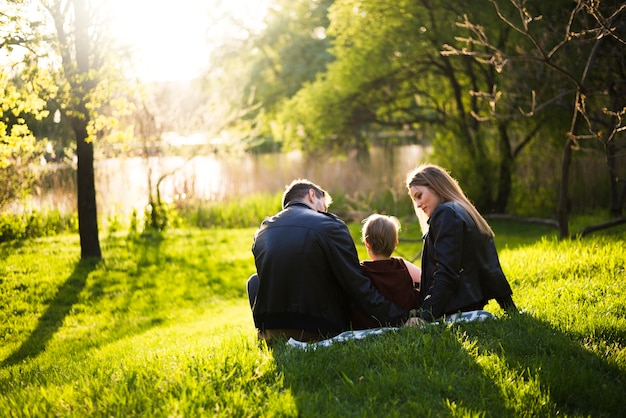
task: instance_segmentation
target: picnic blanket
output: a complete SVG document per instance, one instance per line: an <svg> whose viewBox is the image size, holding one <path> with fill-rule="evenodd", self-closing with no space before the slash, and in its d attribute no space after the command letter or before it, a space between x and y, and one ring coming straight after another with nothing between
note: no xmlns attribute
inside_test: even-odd
<svg viewBox="0 0 626 418"><path fill-rule="evenodd" d="M363 330L346 331L334 337L327 339L311 343L303 342L290 338L286 343L293 347L307 350L312 349L314 350L320 347L327 347L335 343L344 342L350 340L358 340L373 335L379 335L389 331L394 331L400 329L397 327L383 327ZM454 314L446 317L440 321L425 324L424 326L434 325L442 323L449 324L467 322L481 322L486 320L495 318L490 312L483 310L478 310L474 311L464 312Z"/></svg>

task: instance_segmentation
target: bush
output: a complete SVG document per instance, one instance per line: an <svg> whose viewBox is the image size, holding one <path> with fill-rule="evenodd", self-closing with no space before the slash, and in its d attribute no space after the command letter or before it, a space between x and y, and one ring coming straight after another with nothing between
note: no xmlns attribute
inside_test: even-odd
<svg viewBox="0 0 626 418"><path fill-rule="evenodd" d="M281 195L255 194L246 197L224 201L186 201L184 205L178 208L178 214L186 224L203 228L236 228L255 227L259 225L264 218L275 213L280 210L281 204Z"/></svg>
<svg viewBox="0 0 626 418"><path fill-rule="evenodd" d="M24 239L55 235L61 233L74 232L78 232L78 222L77 215L73 214L63 214L57 210L52 210L47 212L32 211L28 213L16 214L5 212L0 216L0 242L5 242L18 239Z"/></svg>

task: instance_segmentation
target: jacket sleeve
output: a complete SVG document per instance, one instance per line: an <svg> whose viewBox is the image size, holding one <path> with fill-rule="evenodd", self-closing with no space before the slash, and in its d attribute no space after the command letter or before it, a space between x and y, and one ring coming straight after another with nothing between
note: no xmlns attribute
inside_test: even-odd
<svg viewBox="0 0 626 418"><path fill-rule="evenodd" d="M401 325L408 317L408 312L402 309L387 299L375 289L371 282L362 272L353 238L344 222L337 218L332 227L325 231L327 235L323 241L327 244L326 249L333 273L337 279L340 286L350 299L368 314L375 318L381 324Z"/></svg>
<svg viewBox="0 0 626 418"><path fill-rule="evenodd" d="M500 264L499 259L493 238L489 238L484 253L480 253L482 257L480 261L481 271L481 285L484 294L487 299L495 298L500 307L507 312L516 312L517 308L511 296L513 292Z"/></svg>
<svg viewBox="0 0 626 418"><path fill-rule="evenodd" d="M447 303L452 297L459 282L462 262L463 246L464 223L457 215L453 209L442 207L439 212L431 216L428 237L432 245L429 251L429 262L434 264L431 286L427 289L421 289L425 293L423 303L419 315L423 319L431 321L444 315Z"/></svg>

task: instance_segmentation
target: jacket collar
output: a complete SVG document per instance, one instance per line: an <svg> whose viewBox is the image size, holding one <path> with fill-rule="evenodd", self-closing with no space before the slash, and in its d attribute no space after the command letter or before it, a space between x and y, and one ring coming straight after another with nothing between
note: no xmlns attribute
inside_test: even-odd
<svg viewBox="0 0 626 418"><path fill-rule="evenodd" d="M306 203L306 202L298 200L292 200L286 204L284 209L286 209L293 206L299 206L307 208L312 210L316 210L311 206Z"/></svg>

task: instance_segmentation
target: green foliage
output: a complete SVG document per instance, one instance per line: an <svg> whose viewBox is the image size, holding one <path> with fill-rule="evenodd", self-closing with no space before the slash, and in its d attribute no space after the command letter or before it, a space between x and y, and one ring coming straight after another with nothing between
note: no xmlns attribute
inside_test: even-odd
<svg viewBox="0 0 626 418"><path fill-rule="evenodd" d="M258 101L264 104L265 110L271 112L277 101L293 96L300 88L304 82L313 80L316 73L321 72L332 58L328 51L329 39L325 36L328 25L327 9L334 2L327 0L318 1L300 0L278 0L269 10L265 19L266 29L254 39L254 46L264 53L261 59L252 67L250 83L247 87L248 92L254 89Z"/></svg>
<svg viewBox="0 0 626 418"><path fill-rule="evenodd" d="M219 97L219 101L229 100L235 114L240 115L230 128L236 131L239 138L244 137L249 148L257 151L269 148L273 150L282 148L282 136L276 126L276 112L283 102L291 97L306 83L315 79L316 74L322 72L333 58L329 51L329 39L324 32L328 25L327 10L332 1L328 0L317 1L303 0L282 0L273 2L264 20L265 28L260 34L249 31L250 36L241 42L230 42L213 52L212 62L219 63L212 73L207 76L207 81L212 89L229 90Z"/></svg>
<svg viewBox="0 0 626 418"><path fill-rule="evenodd" d="M587 139L607 137L622 108L623 43L619 39L623 32L618 5L599 3L572 13L573 3L559 0L555 2L524 2L525 10L518 10L515 2L475 1L364 1L340 0L332 3L328 10L329 51L335 58L313 77L306 78L298 89L282 95L282 100L260 101L263 124L270 127L261 137L271 137L285 149L296 148L311 152L321 149L364 149L374 141L382 142L399 132L409 132L410 141L423 140L434 148L437 161L452 170L477 206L485 212L504 212L552 214L557 198L557 184L561 175L557 167L571 121L573 101L581 68L594 43L589 35L597 33L595 16L619 16L610 25L617 39L605 37L592 66L588 86L598 94L586 95L586 102L596 110L613 109L613 119L597 111L586 123L601 123L604 128L589 129L589 135L583 134L585 122L580 122L580 142L588 151ZM620 169L596 183L606 182L607 186L593 188L598 195L609 194L616 201L616 180L610 186L605 179L623 177ZM527 172L537 172L533 158L549 164L537 178L524 177ZM265 76L275 77L285 66L263 66ZM274 26L269 26L264 39L278 39ZM278 55L275 48L269 48L264 65ZM517 27L515 31L496 13L496 9ZM578 31L564 42L563 34L569 30ZM293 31L290 25L282 25L280 33ZM297 65L290 54L283 64ZM301 16L298 2L292 15ZM526 26L532 38L523 34ZM560 148L546 147L556 142ZM607 142L606 152L614 152ZM572 15L572 26L567 25Z"/></svg>
<svg viewBox="0 0 626 418"><path fill-rule="evenodd" d="M391 188L378 193L371 193L367 194L359 192L331 194L334 200L329 210L336 214L342 219L347 222L360 222L372 213L378 213L396 216L399 219L406 217L415 217L415 213L411 200L404 194L398 196Z"/></svg>
<svg viewBox="0 0 626 418"><path fill-rule="evenodd" d="M243 197L222 202L214 201L200 201L186 202L185 205L180 207L178 211L180 217L184 219L187 225L204 228L230 228L255 227L259 225L264 218L277 212L281 209L281 202L282 194L269 195L255 194L251 194Z"/></svg>
<svg viewBox="0 0 626 418"><path fill-rule="evenodd" d="M433 141L433 153L432 158L434 162L448 169L453 177L458 180L466 194L481 212L489 211L489 204L495 196L494 183L494 175L497 171L496 158L486 150L481 151L482 156L476 159L468 158L470 151L466 143L466 138L452 130L438 133Z"/></svg>
<svg viewBox="0 0 626 418"><path fill-rule="evenodd" d="M0 210L15 200L25 197L31 190L37 178L36 166L44 154L46 140L37 141L27 123L27 119L40 120L47 116L48 112L45 108L46 103L40 96L41 90L45 88L43 77L36 78L25 83L18 77L10 78L4 70L0 70L0 186Z"/></svg>
<svg viewBox="0 0 626 418"><path fill-rule="evenodd" d="M51 211L43 212L34 211L29 213L15 214L8 212L3 212L0 216L0 242L5 242L18 239L24 239L48 236L78 231L78 220L76 215L66 215L56 210Z"/></svg>
<svg viewBox="0 0 626 418"><path fill-rule="evenodd" d="M423 329L410 328L307 352L279 344L271 347L258 343L244 289L245 279L255 270L249 246L255 229L170 229L155 236L131 237L115 234L103 241L104 259L99 263L80 261L79 237L65 236L0 244L0 416L14 417L31 416L398 416L623 416L626 412L623 397L626 374L625 230L580 241L558 242L553 231L543 227L498 221L493 223L502 263L523 314L507 317L492 303L487 307L499 317L494 321L447 326L434 324ZM349 224L357 235L359 224Z"/></svg>
<svg viewBox="0 0 626 418"><path fill-rule="evenodd" d="M522 153L518 159L516 175L512 181L512 192L508 207L510 213L522 216L529 216L553 218L556 210L559 173L560 167L560 156L557 150L561 145L556 146L547 141L538 141L535 145L535 150Z"/></svg>
<svg viewBox="0 0 626 418"><path fill-rule="evenodd" d="M332 146L354 146L362 131L375 131L376 124L381 124L389 129L399 131L405 125L416 128L416 121L436 120L437 97L429 90L436 89L438 97L442 97L447 86L431 72L426 71L427 63L432 61L439 53L424 28L435 29L428 21L431 11L419 2L408 2L366 1L357 3L350 1L335 1L329 11L330 25L327 32L334 37L331 51L336 58L316 80L304 86L293 99L283 106L281 123L286 127L291 126L293 139L302 143L305 148ZM446 34L451 37L454 20L444 18L446 7L438 2L435 20L446 25ZM298 131L301 138L293 137ZM436 42L445 42L443 38Z"/></svg>
<svg viewBox="0 0 626 418"><path fill-rule="evenodd" d="M144 231L148 232L153 231L162 232L167 228L180 226L182 222L174 205L161 202L154 202L154 201L145 208L144 216L145 222ZM132 224L132 218L131 220L131 230L135 229Z"/></svg>
<svg viewBox="0 0 626 418"><path fill-rule="evenodd" d="M328 65L326 71L304 86L280 108L274 131L287 144L309 151L322 148L341 149L366 148L372 141L383 142L397 132L416 132L406 139L415 141L419 138L432 146L444 165L453 168L461 182L469 185L469 193L479 208L490 211L505 211L511 188L511 178L515 156L529 141L524 137L534 130L535 121L515 124L512 119L477 121L476 116L489 111L489 103L470 92L491 91L508 83L495 70L469 58L449 57L440 53L446 44L453 44L468 35L468 29L457 25L462 16L485 19L493 23L484 30L495 35L500 43L514 43L515 32L501 30L495 13L487 2L369 1L354 2L348 0L334 2L329 11L330 26L327 31L333 38L331 51L337 59Z"/></svg>

